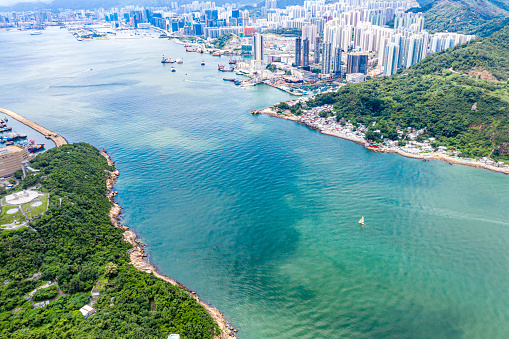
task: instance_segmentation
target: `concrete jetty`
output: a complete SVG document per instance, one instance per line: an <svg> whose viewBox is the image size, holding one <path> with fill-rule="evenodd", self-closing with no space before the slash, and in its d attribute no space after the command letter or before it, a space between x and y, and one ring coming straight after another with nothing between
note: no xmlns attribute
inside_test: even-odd
<svg viewBox="0 0 509 339"><path fill-rule="evenodd" d="M6 109L0 108L0 112L7 115L16 120L24 124L45 136L47 139L51 139L57 147L64 145L68 143L66 139L60 135L45 128L31 121L16 113Z"/></svg>

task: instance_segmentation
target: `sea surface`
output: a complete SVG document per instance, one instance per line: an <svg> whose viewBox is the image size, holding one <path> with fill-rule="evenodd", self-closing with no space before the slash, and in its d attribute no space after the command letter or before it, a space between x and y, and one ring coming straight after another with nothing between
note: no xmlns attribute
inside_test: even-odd
<svg viewBox="0 0 509 339"><path fill-rule="evenodd" d="M299 124L266 116L252 116L249 112L291 98L288 94L264 85L243 89L221 79L232 74L217 72L217 63L227 64L228 58L185 52L184 48L167 40L152 38L78 42L65 29L51 28L38 37L19 31L0 31L0 107L10 109L66 137L71 142L87 142L109 151L121 174L116 187L125 225L134 229L146 245L150 260L168 275L197 292L201 298L221 310L239 331L239 338L501 338L509 335L509 176L437 161L425 162L396 155L373 153L351 142L324 135ZM160 60L162 56L185 59L174 74ZM357 222L363 215L367 223L362 229Z"/></svg>

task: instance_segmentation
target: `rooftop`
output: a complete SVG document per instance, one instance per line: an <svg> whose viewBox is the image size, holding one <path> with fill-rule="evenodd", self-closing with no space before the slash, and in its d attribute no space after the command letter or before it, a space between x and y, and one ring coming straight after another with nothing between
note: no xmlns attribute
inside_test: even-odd
<svg viewBox="0 0 509 339"><path fill-rule="evenodd" d="M14 205L22 205L30 202L35 199L39 196L39 193L35 191L28 190L24 190L24 191L14 193L9 195L5 197L5 201L7 204Z"/></svg>

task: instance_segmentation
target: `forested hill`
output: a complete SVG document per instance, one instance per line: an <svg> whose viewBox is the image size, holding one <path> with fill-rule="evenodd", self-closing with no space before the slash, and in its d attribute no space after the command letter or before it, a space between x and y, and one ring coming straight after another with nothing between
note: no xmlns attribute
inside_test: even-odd
<svg viewBox="0 0 509 339"><path fill-rule="evenodd" d="M31 227L23 227L17 230L0 229L0 338L165 338L171 333L179 333L182 339L211 338L219 329L205 309L186 291L163 281L150 274L139 271L130 265L127 252L131 246L123 240L121 230L113 226L109 217L111 203L106 197L106 180L112 168L108 166L106 160L93 146L83 143L78 143L51 149L35 158L30 164L41 171L35 174L29 174L15 189L31 187L41 184L41 191L50 193L49 210L29 223ZM93 306L97 311L87 319L77 310L95 300ZM34 308L41 301L50 301L46 307ZM36 291L28 298L37 288L44 287L48 281L53 282L50 286ZM92 289L99 294L95 299L90 298ZM35 273L41 273L40 279L33 279Z"/></svg>
<svg viewBox="0 0 509 339"><path fill-rule="evenodd" d="M470 157L490 156L497 160L509 161L509 89L506 81L509 76L509 26L489 38L482 38L430 56L408 70L404 70L395 76L379 78L362 83L344 86L336 92L318 96L308 102L308 106L318 106L324 104L333 104L338 120L342 118L370 126L370 130L376 129L393 140L398 140L396 131L402 128L411 127L426 131L419 138L423 140L430 137L436 138L437 145L447 146L462 152L461 156ZM480 78L493 79L491 81Z"/></svg>
<svg viewBox="0 0 509 339"><path fill-rule="evenodd" d="M509 24L509 0L418 0L422 8L414 8L408 11L417 12L423 12L425 15L425 29L434 32L445 32L445 31L466 33L484 37L489 36L494 32L499 30Z"/></svg>
<svg viewBox="0 0 509 339"><path fill-rule="evenodd" d="M421 74L431 74L442 71L444 69L452 69L457 72L484 77L500 81L507 81L509 77L509 25L487 38L479 39L465 44L456 46L445 51L433 54L429 56L424 60L412 67L415 72Z"/></svg>

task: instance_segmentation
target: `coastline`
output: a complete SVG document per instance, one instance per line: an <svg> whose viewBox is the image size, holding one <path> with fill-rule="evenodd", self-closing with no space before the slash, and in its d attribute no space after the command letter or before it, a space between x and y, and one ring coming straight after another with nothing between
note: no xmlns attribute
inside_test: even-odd
<svg viewBox="0 0 509 339"><path fill-rule="evenodd" d="M123 239L134 247L129 250L130 263L136 268L141 271L152 274L158 278L186 290L199 304L203 306L220 328L222 332L220 335L214 335L214 338L221 339L235 339L237 330L232 327L226 320L221 312L212 306L207 304L200 300L199 296L184 285L166 275L160 273L157 267L145 260L146 255L144 251L143 246L140 242L137 234L128 227L120 223L120 216L123 208L113 200L117 194L113 189L116 180L120 175L119 170L115 168L108 178L106 183L108 191L107 197L113 204L109 214L112 222L114 226L123 230ZM115 166L108 153L101 151L101 155L105 157L109 166Z"/></svg>
<svg viewBox="0 0 509 339"><path fill-rule="evenodd" d="M136 268L147 273L151 273L158 278L184 289L200 304L203 306L220 328L222 332L220 335L214 335L214 338L221 339L235 339L237 330L230 325L219 310L207 304L200 300L196 292L192 291L182 284L173 279L168 276L161 274L155 266L144 259L146 255L139 240L138 235L128 227L120 224L120 215L122 211L122 207L113 200L117 194L113 189L116 180L119 176L119 171L115 168L108 178L106 184L108 190L107 197L113 204L109 214L111 220L114 226L123 230L123 239L134 247L129 250L130 263ZM12 118L24 124L43 135L54 142L57 147L68 144L67 140L62 136L55 133L10 110L0 108L0 112L8 115ZM108 165L114 167L114 163L106 152L101 151L100 154L106 158Z"/></svg>
<svg viewBox="0 0 509 339"><path fill-rule="evenodd" d="M405 157L424 160L437 160L444 161L448 163L473 167L484 169L504 174L509 175L509 167L498 167L479 162L464 160L441 153L433 152L435 153L428 153L414 154L405 152L400 149L392 147L382 147L374 149L367 147L369 145L365 139L360 138L350 137L338 132L324 131L312 126L310 126L300 121L294 116L285 115L276 112L271 108L267 108L260 110L253 110L252 114L262 114L277 118L293 121L318 131L323 134L351 141L363 146L369 150L380 153L395 153Z"/></svg>

